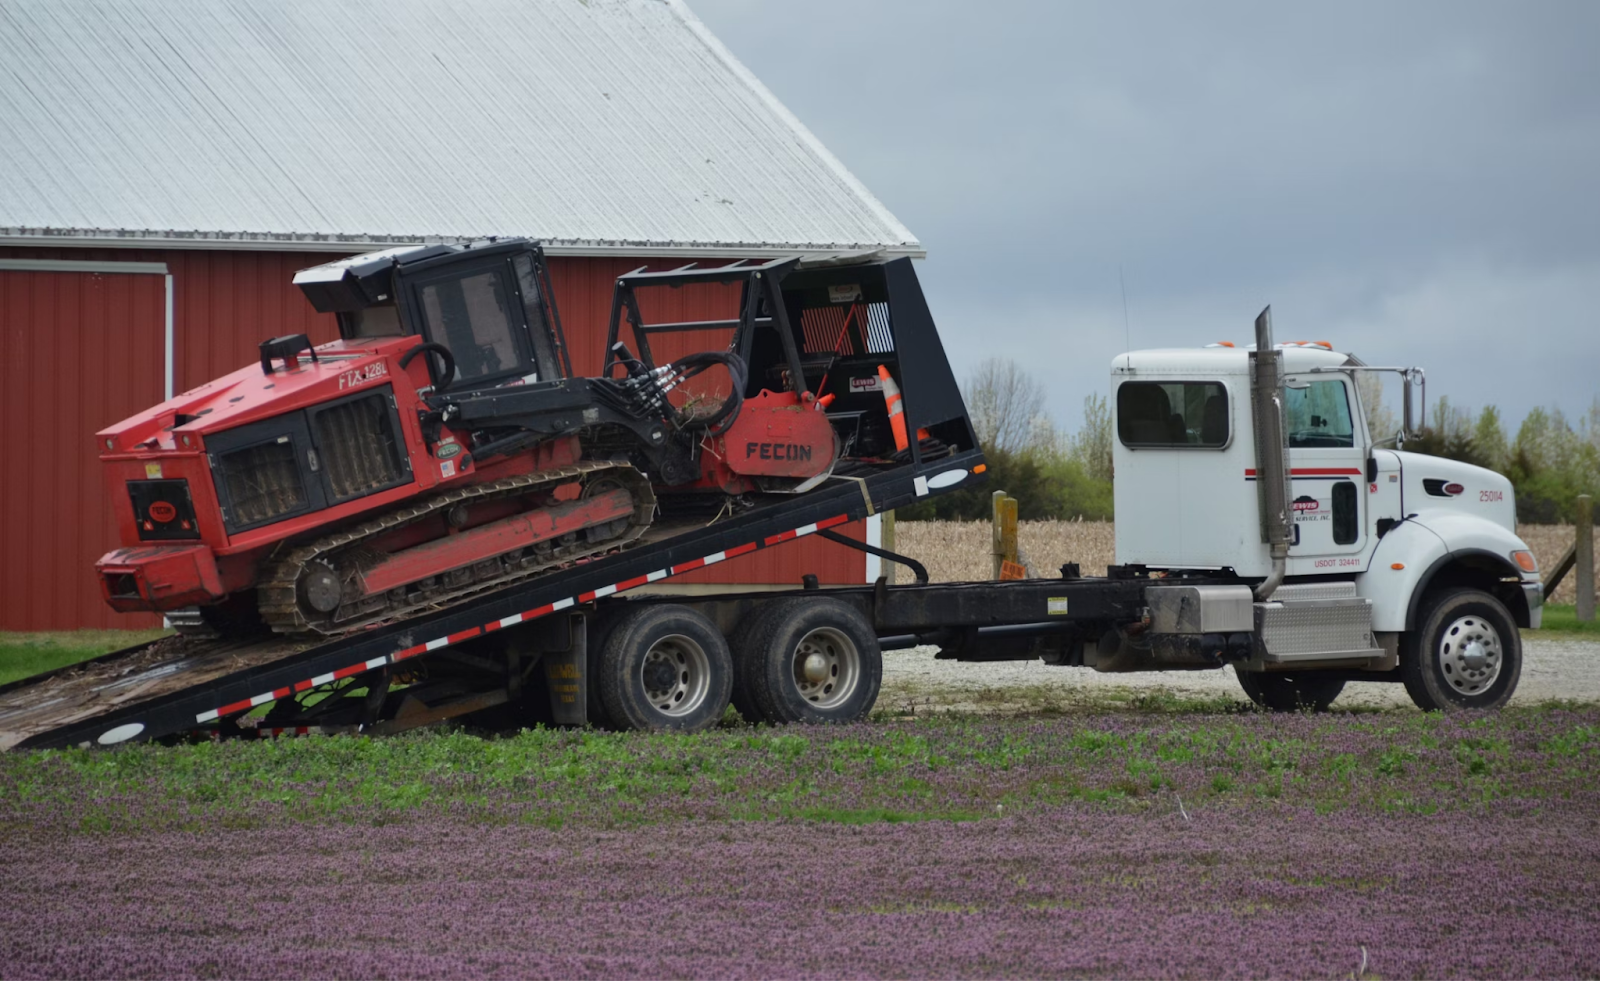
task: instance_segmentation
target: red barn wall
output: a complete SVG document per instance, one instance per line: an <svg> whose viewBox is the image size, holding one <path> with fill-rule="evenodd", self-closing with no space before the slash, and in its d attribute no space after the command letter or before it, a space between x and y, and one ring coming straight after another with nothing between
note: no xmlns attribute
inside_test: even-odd
<svg viewBox="0 0 1600 981"><path fill-rule="evenodd" d="M5 376L0 382L0 408L28 445L0 482L0 630L129 629L157 625L159 617L115 614L100 599L92 563L117 540L91 434L160 400L163 386L164 281L159 275L0 271L0 340ZM257 344L267 337L304 332L317 344L337 337L333 317L316 313L290 281L295 271L333 258L326 252L45 248L0 247L0 258L165 263L174 280L174 389L180 392L257 360ZM643 265L661 269L683 263L672 259L554 257L550 273L574 370L579 376L600 371L615 277ZM691 582L797 584L804 573L816 573L825 582L862 582L866 563L862 554L816 538L756 553L680 578ZM712 288L687 288L643 297L648 321L733 317L737 295ZM671 335L674 348L657 347L658 360L727 344L725 331ZM858 538L864 534L858 522L844 530Z"/></svg>

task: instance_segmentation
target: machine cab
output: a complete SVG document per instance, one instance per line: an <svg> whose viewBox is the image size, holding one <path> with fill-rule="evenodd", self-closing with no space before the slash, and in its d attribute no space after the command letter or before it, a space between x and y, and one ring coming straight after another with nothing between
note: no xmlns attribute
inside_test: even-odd
<svg viewBox="0 0 1600 981"><path fill-rule="evenodd" d="M437 245L407 247L348 258L301 271L294 279L318 311L337 313L341 337L348 342L416 335L437 348L429 351L429 369L436 386L458 391L562 379L570 374L542 250L531 241L517 239L471 247ZM437 349L449 354L450 379L442 378L447 361Z"/></svg>

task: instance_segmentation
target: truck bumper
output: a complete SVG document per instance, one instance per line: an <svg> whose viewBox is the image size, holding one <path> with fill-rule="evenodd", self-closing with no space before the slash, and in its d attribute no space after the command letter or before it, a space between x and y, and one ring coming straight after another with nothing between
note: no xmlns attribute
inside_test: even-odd
<svg viewBox="0 0 1600 981"><path fill-rule="evenodd" d="M185 546L145 546L119 549L106 554L96 563L102 594L111 607L120 612L165 611L213 602L226 595L213 553L204 545Z"/></svg>
<svg viewBox="0 0 1600 981"><path fill-rule="evenodd" d="M1539 629L1542 624L1542 609L1544 601L1543 587L1541 582L1523 582L1522 587L1527 605L1529 617L1529 629Z"/></svg>

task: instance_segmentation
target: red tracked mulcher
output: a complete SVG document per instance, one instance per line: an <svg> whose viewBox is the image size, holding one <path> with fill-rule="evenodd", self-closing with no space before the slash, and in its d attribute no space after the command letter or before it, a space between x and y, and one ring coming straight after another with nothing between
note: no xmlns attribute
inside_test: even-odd
<svg viewBox="0 0 1600 981"><path fill-rule="evenodd" d="M301 271L294 279L319 311L337 313L341 339L314 348L303 334L263 341L260 360L96 434L119 516L122 545L96 563L106 600L120 611L155 611L229 635L266 625L281 633L333 634L434 609L624 549L658 530L779 505L835 476L849 478L976 447L936 334L912 378L905 377L906 341L927 313L907 260L834 263L805 268L799 259L631 274L617 280L602 376L573 378L543 254L531 241L511 240L474 246L417 246L355 257ZM738 291L736 318L716 321L646 323L640 292L691 285ZM897 450L884 405L879 367L896 377L929 430L915 448ZM657 364L652 349L687 331L726 331L727 347ZM896 327L890 293L910 282L918 314ZM620 336L625 319L636 354Z"/></svg>

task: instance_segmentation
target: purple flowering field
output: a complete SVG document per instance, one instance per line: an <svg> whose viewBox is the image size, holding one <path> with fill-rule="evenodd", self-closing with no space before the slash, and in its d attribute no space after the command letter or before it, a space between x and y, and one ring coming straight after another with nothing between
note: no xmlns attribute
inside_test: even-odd
<svg viewBox="0 0 1600 981"><path fill-rule="evenodd" d="M1390 713L1272 716L1247 713L1091 713L1045 718L943 717L814 729L727 728L691 738L536 731L500 740L449 732L383 740L320 739L0 757L0 977L843 977L876 976L1357 977L1595 977L1600 964L1600 708L1524 708L1486 717Z"/></svg>

